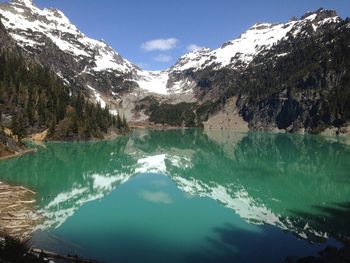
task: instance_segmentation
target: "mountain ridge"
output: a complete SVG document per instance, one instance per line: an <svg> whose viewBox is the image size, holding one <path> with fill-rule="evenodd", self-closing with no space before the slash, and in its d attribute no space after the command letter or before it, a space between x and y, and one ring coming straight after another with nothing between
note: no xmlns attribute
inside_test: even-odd
<svg viewBox="0 0 350 263"><path fill-rule="evenodd" d="M249 128L272 130L281 126L271 123L277 120L264 121L261 126L253 124L251 118L247 115L241 99L246 91L243 90L240 94L228 90L241 90L244 85L242 77L255 68L259 68L261 63L267 58L276 62L284 57L289 58L289 50L293 47L293 43L307 39L320 39L344 22L333 10L320 9L314 12L308 12L299 19L293 19L285 23L257 23L251 27L238 38L226 42L217 49L204 48L185 54L170 68L160 71L147 71L142 69L123 58L111 47L107 43L89 38L77 29L61 11L54 9L39 9L29 0L16 0L8 4L0 4L1 20L7 31L24 53L50 68L54 72L72 89L81 90L87 98L109 108L112 114L120 113L126 116L129 121L141 123L153 122L159 124L160 118L151 115L158 115L159 110L178 111L182 117L172 123L180 126L189 124L199 126L211 116L223 108L226 100L231 96L238 96L236 110L243 119L249 124ZM166 114L162 121L163 125L167 123ZM183 107L187 103L186 109L181 109L180 103ZM326 127L334 125L331 123L326 123ZM303 129L299 127L294 130Z"/></svg>

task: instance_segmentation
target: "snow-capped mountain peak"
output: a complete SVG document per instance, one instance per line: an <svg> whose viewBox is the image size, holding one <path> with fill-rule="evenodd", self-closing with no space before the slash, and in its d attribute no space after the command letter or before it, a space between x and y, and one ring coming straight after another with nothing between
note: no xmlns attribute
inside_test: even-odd
<svg viewBox="0 0 350 263"><path fill-rule="evenodd" d="M300 19L301 20L305 20L303 19L309 20L313 20L317 19L316 23L323 19L330 17L336 17L337 15L336 11L332 10L324 9L325 8L321 8L316 11L310 11L303 15Z"/></svg>
<svg viewBox="0 0 350 263"><path fill-rule="evenodd" d="M322 8L314 12L309 12L299 19L294 19L286 23L278 23L274 24L268 23L256 23L245 32L237 39L226 42L219 48L214 50L204 49L192 52L185 55L179 59L175 66L171 67L173 71L183 71L191 69L191 70L196 71L211 66L217 69L224 67L237 68L235 69L245 68L253 60L255 56L262 52L270 49L280 41L288 38L288 33L293 31L293 36L304 30L304 27L308 25L312 25L314 30L326 23L339 22L340 20L335 11L323 9Z"/></svg>
<svg viewBox="0 0 350 263"><path fill-rule="evenodd" d="M92 39L88 37L78 30L62 12L56 9L50 8L46 8L42 10L33 4L32 0L15 0L8 4L0 4L0 13L2 16L2 22L12 36L21 47L28 51L32 49L41 49L44 44L43 37L50 39L61 51L73 56L76 61L86 59L91 61L91 70L99 71L104 70L112 70L124 73L132 71L134 67L131 63L125 60L116 52L110 47L106 43Z"/></svg>
<svg viewBox="0 0 350 263"><path fill-rule="evenodd" d="M17 4L19 4L24 5L29 7L34 6L33 1L31 0L13 0L10 2Z"/></svg>
<svg viewBox="0 0 350 263"><path fill-rule="evenodd" d="M184 55L173 68L176 71L183 71L191 68L195 70L201 69L208 66L214 65L218 68L225 67L234 64L237 68L241 65L245 66L249 64L258 53L264 49L268 49L284 37L292 28L296 22L290 22L286 24L280 24L258 23L254 25L244 33L237 39L229 41L224 44L219 48L212 51L208 49L200 50Z"/></svg>

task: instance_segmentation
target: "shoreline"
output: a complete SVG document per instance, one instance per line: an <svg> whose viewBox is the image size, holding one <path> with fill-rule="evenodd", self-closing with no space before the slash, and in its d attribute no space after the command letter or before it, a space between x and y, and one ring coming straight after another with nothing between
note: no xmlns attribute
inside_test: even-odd
<svg viewBox="0 0 350 263"><path fill-rule="evenodd" d="M252 132L259 132L280 133L284 133L306 135L319 135L324 137L343 138L350 138L350 124L347 124L341 127L335 127L331 126L327 128L321 132L317 133L310 132L306 132L305 129L300 129L296 131L291 132L290 130L286 129L270 128L254 130L247 127L247 129L239 126L238 127L232 126L234 127L229 128L225 126L217 125L210 125L206 122L203 122L203 127L172 126L167 124L157 124L146 121L143 122L130 122L129 126L131 130L135 129L150 130L172 130L195 129L201 129L207 131L230 131L239 133Z"/></svg>
<svg viewBox="0 0 350 263"><path fill-rule="evenodd" d="M212 128L200 127L188 127L174 126L158 124L138 124L134 123L130 125L130 131L122 133L118 133L114 131L110 131L101 138L78 139L70 138L58 140L48 140L46 137L38 140L33 138L34 134L33 134L23 140L35 144L39 144L43 142L51 142L55 143L70 142L92 142L107 141L112 140L120 136L124 136L133 131L134 130L151 130L160 131L177 130L200 129L204 131L229 131L233 132L242 133L255 132L252 130L244 131L233 129ZM301 130L293 133L289 132L285 130L268 130L264 131L255 131L256 132L280 133L284 133L304 135L312 135L319 136L326 139L334 139L338 141L347 145L350 145L350 132L342 133L338 134L333 132L322 132L318 134L308 133ZM0 161L11 160L9 159L17 158L30 153L35 153L38 149L26 147L23 151L16 151L13 153L0 157Z"/></svg>
<svg viewBox="0 0 350 263"><path fill-rule="evenodd" d="M17 152L4 156L0 157L0 161L5 160L7 160L23 156L23 155L36 152L36 149L32 148L27 148L21 152Z"/></svg>
<svg viewBox="0 0 350 263"><path fill-rule="evenodd" d="M46 130L42 132L31 134L22 140L27 141L35 144L45 142L93 142L98 141L111 140L119 136L122 136L129 133L129 131L125 131L121 132L119 130L113 129L109 129L106 133L102 134L102 137L98 137L80 138L77 136L67 137L63 137L59 139L55 139L49 138L48 134L48 130Z"/></svg>
<svg viewBox="0 0 350 263"><path fill-rule="evenodd" d="M177 126L165 125L161 124L143 123L130 123L129 126L131 130L135 129L150 130L172 130L183 129L200 128L202 127L195 127Z"/></svg>

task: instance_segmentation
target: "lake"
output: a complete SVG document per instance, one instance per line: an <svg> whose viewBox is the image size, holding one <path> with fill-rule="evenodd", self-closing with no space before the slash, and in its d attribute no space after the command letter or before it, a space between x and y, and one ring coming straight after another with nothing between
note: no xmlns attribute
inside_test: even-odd
<svg viewBox="0 0 350 263"><path fill-rule="evenodd" d="M69 253L106 262L178 262L281 262L288 256L302 256L315 255L327 245L339 246L350 237L350 146L340 143L335 139L309 135L257 133L238 133L223 131L205 132L199 129L187 130L153 131L136 130L127 136L122 136L110 141L63 143L46 143L36 146L39 152L14 159L0 162L0 180L29 187L37 191L38 210L46 217L30 241L33 246L65 254Z"/></svg>

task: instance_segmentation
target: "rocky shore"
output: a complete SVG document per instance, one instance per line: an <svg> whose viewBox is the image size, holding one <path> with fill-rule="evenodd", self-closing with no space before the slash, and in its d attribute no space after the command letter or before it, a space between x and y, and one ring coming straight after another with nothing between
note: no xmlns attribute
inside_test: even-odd
<svg viewBox="0 0 350 263"><path fill-rule="evenodd" d="M289 257L282 263L346 263L350 262L350 245L348 245L343 247L338 249L338 248L330 246L328 246L323 250L318 253L318 256L310 256L302 258L294 257Z"/></svg>

